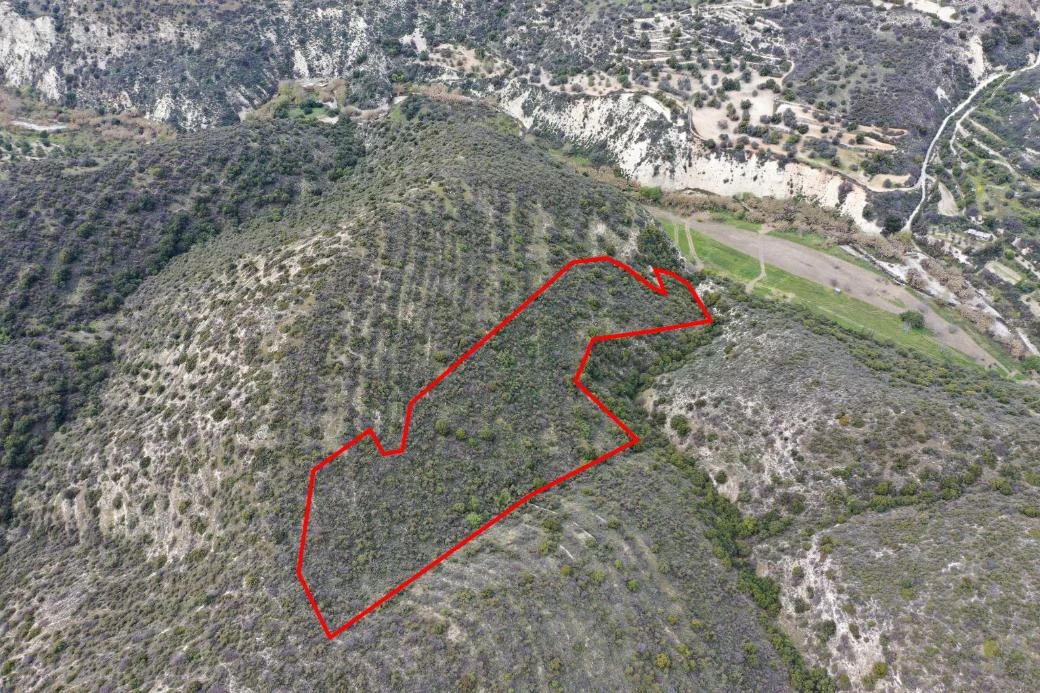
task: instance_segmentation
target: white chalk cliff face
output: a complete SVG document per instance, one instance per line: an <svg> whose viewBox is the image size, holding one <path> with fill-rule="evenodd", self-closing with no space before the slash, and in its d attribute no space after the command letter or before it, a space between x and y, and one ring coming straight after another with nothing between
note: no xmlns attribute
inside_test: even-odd
<svg viewBox="0 0 1040 693"><path fill-rule="evenodd" d="M797 196L815 200L818 204L835 209L852 218L863 231L881 233L880 227L864 218L862 213L868 199L862 187L837 174L794 162L784 164L772 158L751 157L742 162L729 157L699 153L694 143L685 142L684 146L691 152L685 161L680 161L673 170L665 170L645 162L634 169L633 176L644 184L679 189L698 189L722 195L749 193L760 197L789 198ZM842 200L843 183L848 191Z"/></svg>
<svg viewBox="0 0 1040 693"><path fill-rule="evenodd" d="M49 98L58 99L58 75L54 67L45 65L48 56L56 41L56 34L53 20L49 15L30 20L18 15L9 3L0 1L0 72L3 82L13 87L28 86L34 87Z"/></svg>
<svg viewBox="0 0 1040 693"><path fill-rule="evenodd" d="M558 131L571 141L604 144L616 158L621 169L641 184L675 190L695 189L722 195L750 194L781 199L802 197L837 210L851 218L862 231L880 233L882 229L862 216L868 195L860 185L838 174L796 162L780 162L773 158L749 156L743 161L730 155L712 152L691 135L686 125L673 123L665 110L646 103L652 98L628 93L617 93L599 97L564 98L529 89L507 89L500 102L501 108L529 128L544 128Z"/></svg>

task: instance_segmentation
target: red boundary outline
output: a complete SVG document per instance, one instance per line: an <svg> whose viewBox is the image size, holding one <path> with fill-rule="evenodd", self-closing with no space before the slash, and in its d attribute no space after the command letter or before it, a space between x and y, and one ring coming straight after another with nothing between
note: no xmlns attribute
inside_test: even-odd
<svg viewBox="0 0 1040 693"><path fill-rule="evenodd" d="M400 446L387 450L371 426L311 469L297 561L296 574L327 638L332 640L384 604L478 536L535 497L637 444L641 439L589 390L580 380L594 345L603 341L646 335L711 324L713 318L691 283L676 273L656 267L652 268L657 281L656 286L628 265L612 257L598 256L572 260L544 283L511 313L451 364L407 403ZM526 494L371 604L334 631L330 629L303 574L303 566L308 528L317 473L340 455L368 436L382 457L396 456L405 451L414 405L432 390L574 267L595 263L608 263L625 271L656 294L663 296L669 295L663 279L667 276L675 279L690 292L704 316L700 320L639 330L594 336L589 342L573 378L574 384L629 437L628 442L556 478Z"/></svg>

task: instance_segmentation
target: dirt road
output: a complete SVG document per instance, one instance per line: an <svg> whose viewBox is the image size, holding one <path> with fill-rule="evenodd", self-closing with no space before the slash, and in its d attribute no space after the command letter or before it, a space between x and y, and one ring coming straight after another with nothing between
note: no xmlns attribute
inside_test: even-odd
<svg viewBox="0 0 1040 693"><path fill-rule="evenodd" d="M745 230L699 215L687 218L655 207L653 213L681 225L686 224L717 241L753 257L762 257L767 264L824 286L840 288L843 293L889 312L898 314L911 309L920 311L925 317L926 326L932 331L938 341L961 352L984 366L998 365L996 360L961 329L940 316L926 303L896 282L859 266L806 246L764 233Z"/></svg>

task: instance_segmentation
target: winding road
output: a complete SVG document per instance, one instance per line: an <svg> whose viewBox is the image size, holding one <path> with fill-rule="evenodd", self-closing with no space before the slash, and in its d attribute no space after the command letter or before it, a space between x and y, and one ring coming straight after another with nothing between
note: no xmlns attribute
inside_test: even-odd
<svg viewBox="0 0 1040 693"><path fill-rule="evenodd" d="M980 82L964 100L945 117L929 145L925 155L918 183L915 187L921 188L920 200L904 225L903 231L910 230L912 223L923 207L927 198L928 167L935 149L942 137L951 119L964 111L962 118L958 120L957 127L970 110L971 103L976 99L979 94L995 81L999 79L1002 83L1023 72L1040 66L1040 53L1038 53L1029 64L1010 73L999 71L990 75Z"/></svg>

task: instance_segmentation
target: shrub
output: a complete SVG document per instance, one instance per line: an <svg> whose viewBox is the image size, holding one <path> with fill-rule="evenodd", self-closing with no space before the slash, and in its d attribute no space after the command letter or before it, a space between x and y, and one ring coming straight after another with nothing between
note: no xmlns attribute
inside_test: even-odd
<svg viewBox="0 0 1040 693"><path fill-rule="evenodd" d="M686 437L692 431L688 420L684 415L674 415L671 420L671 426L676 433L681 437Z"/></svg>
<svg viewBox="0 0 1040 693"><path fill-rule="evenodd" d="M911 329L919 330L925 328L925 319L923 314L915 310L907 310L900 314L900 320Z"/></svg>
<svg viewBox="0 0 1040 693"><path fill-rule="evenodd" d="M662 189L658 186L651 187L640 187L639 193L642 197L654 203L658 202L662 199L663 193Z"/></svg>
<svg viewBox="0 0 1040 693"><path fill-rule="evenodd" d="M984 657L990 659L996 657L1000 654L1000 649L997 640L991 638L985 640L982 645L982 653Z"/></svg>

